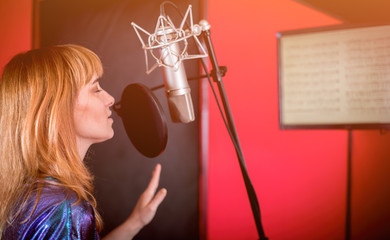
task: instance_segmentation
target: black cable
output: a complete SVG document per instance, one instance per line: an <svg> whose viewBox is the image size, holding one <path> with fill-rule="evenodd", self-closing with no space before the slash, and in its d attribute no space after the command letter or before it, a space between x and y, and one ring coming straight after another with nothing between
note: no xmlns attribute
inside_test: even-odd
<svg viewBox="0 0 390 240"><path fill-rule="evenodd" d="M208 81L213 93L215 99L220 113L226 128L229 134L235 148L237 149L238 147L237 143L228 125L225 115L223 111L219 100L214 87L211 80L210 75L207 75L207 77ZM201 59L201 61L203 68L205 72L208 72L208 70L205 62L204 59Z"/></svg>

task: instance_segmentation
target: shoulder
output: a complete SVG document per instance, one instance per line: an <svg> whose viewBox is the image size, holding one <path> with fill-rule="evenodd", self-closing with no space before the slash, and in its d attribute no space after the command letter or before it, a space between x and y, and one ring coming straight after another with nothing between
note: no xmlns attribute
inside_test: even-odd
<svg viewBox="0 0 390 240"><path fill-rule="evenodd" d="M8 227L5 232L5 239L8 239L7 236L13 236L9 239L44 239L49 236L52 239L98 239L94 213L92 207L85 201L78 201L77 195L73 191L61 186L50 184L45 184L40 192L35 192L29 196L27 201L21 213L11 226ZM36 201L38 195L38 201Z"/></svg>

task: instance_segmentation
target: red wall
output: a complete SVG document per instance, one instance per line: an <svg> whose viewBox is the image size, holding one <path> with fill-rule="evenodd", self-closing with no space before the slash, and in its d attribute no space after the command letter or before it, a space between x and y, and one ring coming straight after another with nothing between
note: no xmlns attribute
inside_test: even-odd
<svg viewBox="0 0 390 240"><path fill-rule="evenodd" d="M347 138L347 132L343 130L278 130L278 94L276 33L280 31L336 24L341 22L291 0L244 0L238 1L208 0L208 13L214 45L220 65L227 65L228 71L224 81L250 175L258 196L262 213L263 224L267 236L272 239L344 239L345 229ZM225 130L214 101L210 95L210 128L208 199L208 231L207 235L210 240L245 239L258 239L248 200L233 147ZM353 136L352 235L354 239L383 239L383 233L390 229L390 211L388 205L390 195L387 185L390 179L389 146L389 135L380 135L378 131L357 131Z"/></svg>
<svg viewBox="0 0 390 240"><path fill-rule="evenodd" d="M5 64L9 61L12 56L21 51L24 51L30 49L31 43L31 18L32 0L2 0L0 3L0 29L1 33L0 42L1 49L0 56L0 73L2 73L3 68Z"/></svg>
<svg viewBox="0 0 390 240"><path fill-rule="evenodd" d="M353 137L353 157L352 198L352 235L353 239L390 239L390 191L389 187L390 177L390 134L386 131L381 134L378 130L373 131L355 131Z"/></svg>
<svg viewBox="0 0 390 240"><path fill-rule="evenodd" d="M342 239L344 227L346 155L347 145L347 134L342 131L317 131L279 130L278 117L277 41L276 34L280 31L334 24L338 21L290 0L246 0L238 1L208 0L208 13L212 36L219 63L228 67L228 71L224 81L250 176L258 196L262 213L263 225L267 235L271 239ZM257 234L235 153L215 105L215 101L210 97L210 121L209 174L208 235L209 239L257 239Z"/></svg>
<svg viewBox="0 0 390 240"><path fill-rule="evenodd" d="M207 6L213 41L219 64L227 66L228 71L224 81L250 176L258 196L262 213L263 224L267 235L271 240L300 239L344 239L347 143L347 132L340 130L333 131L317 130L278 130L278 102L276 33L280 31L334 24L339 23L334 19L290 0L244 0L240 1L208 0ZM257 239L257 234L235 152L224 127L214 101L210 94L210 130L209 143L207 236L209 240ZM353 142L352 235L355 239L381 239L381 232L390 230L390 211L388 206L390 195L387 184L390 180L389 146L390 140L389 134L382 135L377 131L354 131ZM0 2L0 20L2 36L0 40L0 69L17 52L29 49L31 44L31 0L5 0Z"/></svg>

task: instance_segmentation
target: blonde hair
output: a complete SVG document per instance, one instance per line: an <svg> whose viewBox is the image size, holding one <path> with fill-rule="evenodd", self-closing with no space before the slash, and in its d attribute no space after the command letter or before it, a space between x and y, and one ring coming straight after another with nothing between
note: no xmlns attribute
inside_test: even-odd
<svg viewBox="0 0 390 240"><path fill-rule="evenodd" d="M72 190L77 194L79 201L83 199L89 202L95 210L98 230L103 223L100 216L96 210L96 201L92 194L93 188L92 184L93 178L79 156L77 148L73 114L73 110L76 98L80 88L89 82L96 73L100 77L103 72L101 61L95 53L83 47L75 45L62 45L32 50L17 55L5 66L0 84L0 206L0 237L4 229L21 210L33 190L31 186L34 182L41 181L48 177L52 177L58 180L60 185ZM22 203L19 207L14 204L22 199Z"/></svg>

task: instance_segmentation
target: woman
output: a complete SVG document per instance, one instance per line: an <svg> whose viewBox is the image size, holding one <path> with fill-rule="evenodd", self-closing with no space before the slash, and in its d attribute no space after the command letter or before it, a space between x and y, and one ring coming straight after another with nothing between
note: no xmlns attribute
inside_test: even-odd
<svg viewBox="0 0 390 240"><path fill-rule="evenodd" d="M0 84L0 236L5 239L99 239L98 233L102 226L102 220L96 209L96 201L92 194L92 177L83 162L86 152L92 144L104 141L113 137L112 121L110 108L115 100L101 88L98 81L103 72L101 63L97 55L84 47L73 45L63 45L33 50L15 56L5 67ZM161 189L156 195L161 167L157 165L149 185L138 201L134 210L127 220L104 238L111 239L130 239L152 220L159 205L165 197L167 190Z"/></svg>

